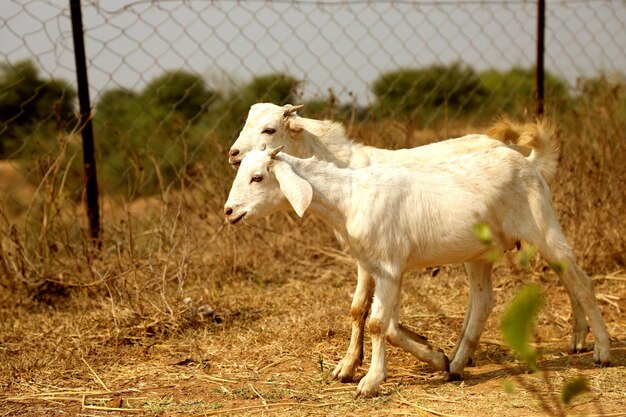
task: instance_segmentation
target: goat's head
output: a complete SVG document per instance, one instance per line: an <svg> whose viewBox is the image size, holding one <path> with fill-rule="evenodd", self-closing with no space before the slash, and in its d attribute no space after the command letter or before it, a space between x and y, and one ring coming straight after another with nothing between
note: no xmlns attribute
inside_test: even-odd
<svg viewBox="0 0 626 417"><path fill-rule="evenodd" d="M291 105L279 106L269 103L258 103L251 106L244 126L229 152L229 162L234 168L238 168L244 156L253 149L257 149L262 145L272 148L283 146L288 154L297 154L298 143L303 129L298 122L299 118L295 112L304 105Z"/></svg>
<svg viewBox="0 0 626 417"><path fill-rule="evenodd" d="M266 150L251 150L242 160L224 208L224 213L228 222L232 224L238 223L242 220L251 220L293 207L298 215L302 216L311 203L312 197L312 188L310 184L294 172L289 163L276 157L283 147Z"/></svg>

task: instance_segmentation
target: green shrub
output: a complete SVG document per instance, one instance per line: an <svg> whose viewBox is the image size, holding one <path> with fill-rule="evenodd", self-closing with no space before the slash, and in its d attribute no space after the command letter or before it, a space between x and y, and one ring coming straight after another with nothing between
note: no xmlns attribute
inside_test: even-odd
<svg viewBox="0 0 626 417"><path fill-rule="evenodd" d="M448 117L457 117L471 113L481 103L488 92L483 86L479 77L471 67L458 63L454 63L448 66L437 64L421 69L402 69L385 73L378 77L372 84L372 90L376 97L376 102L373 109L376 114L387 117L403 117L421 120L424 125Z"/></svg>
<svg viewBox="0 0 626 417"><path fill-rule="evenodd" d="M71 129L75 120L74 113L76 92L65 81L57 79L46 80L41 77L33 62L28 59L14 64L4 63L0 64L0 158L21 158L28 159L35 153L47 153L50 147L54 147L54 133L59 130ZM31 138L36 132L38 139L45 142L31 143Z"/></svg>

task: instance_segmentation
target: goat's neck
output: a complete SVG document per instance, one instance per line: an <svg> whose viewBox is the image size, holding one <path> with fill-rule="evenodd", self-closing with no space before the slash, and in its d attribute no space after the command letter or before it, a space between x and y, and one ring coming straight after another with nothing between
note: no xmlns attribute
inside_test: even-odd
<svg viewBox="0 0 626 417"><path fill-rule="evenodd" d="M302 151L299 156L306 158L313 156L319 159L331 162L340 167L347 167L351 166L356 154L360 158L366 146L358 144L347 138L344 126L337 122L327 121L322 121L302 118L304 126L304 139L302 143Z"/></svg>
<svg viewBox="0 0 626 417"><path fill-rule="evenodd" d="M302 159L290 158L289 162L295 173L310 183L313 190L313 195L310 210L318 215L328 225L342 234L344 234L347 215L349 209L351 188L351 175L349 169L342 169L331 163L314 159Z"/></svg>

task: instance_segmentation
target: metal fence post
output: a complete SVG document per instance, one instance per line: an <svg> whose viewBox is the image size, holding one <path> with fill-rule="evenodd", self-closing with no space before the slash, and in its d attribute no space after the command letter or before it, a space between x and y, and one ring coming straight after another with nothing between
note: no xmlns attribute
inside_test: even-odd
<svg viewBox="0 0 626 417"><path fill-rule="evenodd" d="M98 193L98 188L96 170L93 131L91 119L91 109L84 42L81 6L80 0L70 0L70 6L77 78L79 102L80 108L80 125L82 129L83 159L87 211L89 223L90 237L96 241L99 237L100 227Z"/></svg>
<svg viewBox="0 0 626 417"><path fill-rule="evenodd" d="M536 113L537 117L542 117L544 110L544 55L545 33L545 0L538 0L537 34L536 79Z"/></svg>

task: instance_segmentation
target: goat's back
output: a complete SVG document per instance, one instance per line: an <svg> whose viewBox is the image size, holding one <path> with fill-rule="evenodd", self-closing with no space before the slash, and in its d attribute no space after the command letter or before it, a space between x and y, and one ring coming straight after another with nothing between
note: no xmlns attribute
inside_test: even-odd
<svg viewBox="0 0 626 417"><path fill-rule="evenodd" d="M524 160L524 155L505 147L494 148L471 153L439 163L415 164L400 167L388 164L374 165L354 171L354 180L350 219L348 233L360 249L377 251L376 257L404 257L416 266L428 266L466 261L478 257L488 249L474 235L474 225L481 223L487 224L502 246L512 245L528 226L527 222L535 222L546 204L551 205L549 191L538 171Z"/></svg>

